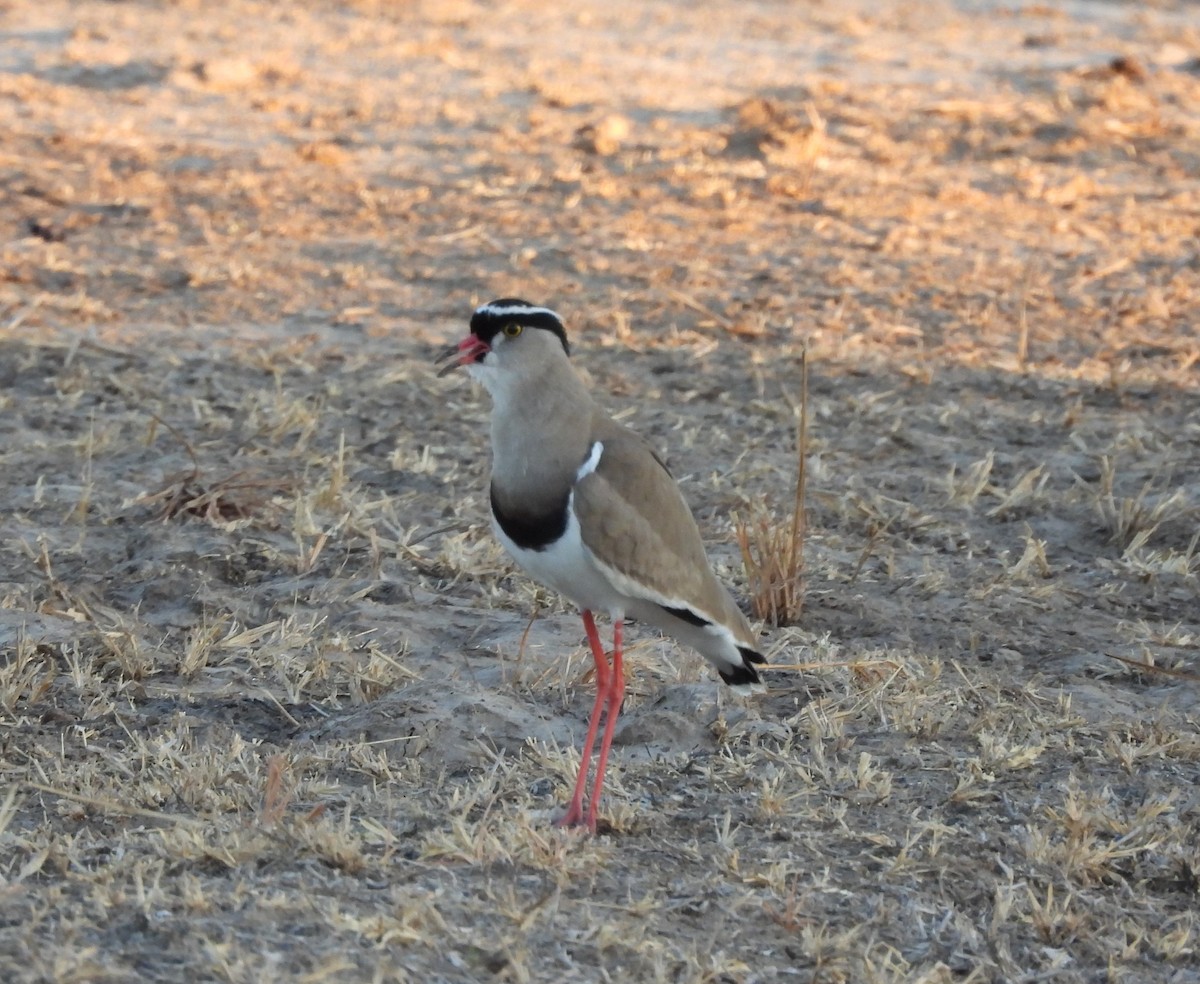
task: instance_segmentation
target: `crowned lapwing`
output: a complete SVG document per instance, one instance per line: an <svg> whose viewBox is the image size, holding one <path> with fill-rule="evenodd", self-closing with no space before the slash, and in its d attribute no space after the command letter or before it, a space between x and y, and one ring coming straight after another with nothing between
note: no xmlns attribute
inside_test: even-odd
<svg viewBox="0 0 1200 984"><path fill-rule="evenodd" d="M441 376L462 365L490 392L492 455L490 502L495 534L523 571L578 604L595 664L597 689L573 795L560 825L585 825L594 832L608 755L623 696L622 631L626 617L655 627L706 656L726 683L745 692L761 681L755 665L764 662L753 630L725 587L714 576L691 511L661 458L641 438L600 410L572 365L564 324L555 311L506 297L478 307L470 320L470 335L441 355ZM592 615L606 612L613 619L613 652L610 666ZM589 765L602 714L605 724L586 814L583 804Z"/></svg>

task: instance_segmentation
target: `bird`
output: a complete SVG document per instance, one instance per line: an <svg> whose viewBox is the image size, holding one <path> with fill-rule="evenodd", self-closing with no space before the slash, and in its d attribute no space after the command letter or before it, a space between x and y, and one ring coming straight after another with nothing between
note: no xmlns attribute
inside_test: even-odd
<svg viewBox="0 0 1200 984"><path fill-rule="evenodd" d="M626 618L651 626L705 656L724 682L742 694L763 689L758 667L765 662L754 631L728 590L715 576L692 513L662 457L646 441L602 410L573 366L564 321L554 310L507 296L479 306L471 315L468 336L438 355L439 378L462 367L489 392L492 403L490 425L492 461L489 494L492 530L522 571L578 606L595 666L596 692L571 800L558 825L597 831L598 809L613 736L624 695L623 635ZM597 612L611 617L613 645L610 663L595 622ZM591 792L585 787L602 717L604 722Z"/></svg>

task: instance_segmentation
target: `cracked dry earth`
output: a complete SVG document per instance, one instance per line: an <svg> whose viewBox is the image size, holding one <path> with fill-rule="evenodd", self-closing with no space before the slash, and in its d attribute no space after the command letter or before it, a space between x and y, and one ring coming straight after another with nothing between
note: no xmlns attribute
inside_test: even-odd
<svg viewBox="0 0 1200 984"><path fill-rule="evenodd" d="M14 983L159 981L1200 982L1200 30L1187 3L667 3L192 3L0 1L0 978ZM429 368L479 302L509 293L556 307L601 401L663 450L695 510L720 573L749 602L734 524L755 510L791 511L801 352L810 371L805 609L796 625L763 628L773 670L766 695L733 698L695 656L631 629L630 682L598 838L557 830L591 701L589 659L577 615L514 571L488 533L486 396Z"/></svg>

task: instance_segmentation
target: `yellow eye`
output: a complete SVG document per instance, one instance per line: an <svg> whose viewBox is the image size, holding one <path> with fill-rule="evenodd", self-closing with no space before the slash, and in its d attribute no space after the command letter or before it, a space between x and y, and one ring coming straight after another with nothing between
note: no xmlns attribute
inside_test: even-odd
<svg viewBox="0 0 1200 984"><path fill-rule="evenodd" d="M523 328L520 324L510 323L503 328L503 334L508 337L514 338L522 334Z"/></svg>

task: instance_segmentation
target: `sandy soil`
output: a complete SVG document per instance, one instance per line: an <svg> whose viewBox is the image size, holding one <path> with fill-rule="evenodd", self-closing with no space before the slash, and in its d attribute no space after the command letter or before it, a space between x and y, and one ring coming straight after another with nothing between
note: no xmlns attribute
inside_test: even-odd
<svg viewBox="0 0 1200 984"><path fill-rule="evenodd" d="M1200 29L1188 4L778 3L222 3L0 1L0 969L4 981L1200 981ZM592 695L578 616L515 572L487 532L486 397L428 365L481 301L508 293L558 308L597 392L669 455L726 578L746 596L733 519L757 506L787 512L794 475L799 353L807 347L811 372L806 606L799 625L763 630L775 671L763 697L733 698L693 654L634 630L630 686L599 838L557 830Z"/></svg>

